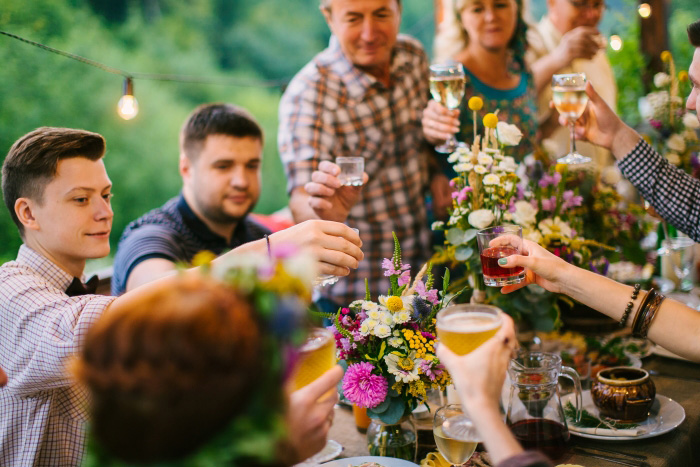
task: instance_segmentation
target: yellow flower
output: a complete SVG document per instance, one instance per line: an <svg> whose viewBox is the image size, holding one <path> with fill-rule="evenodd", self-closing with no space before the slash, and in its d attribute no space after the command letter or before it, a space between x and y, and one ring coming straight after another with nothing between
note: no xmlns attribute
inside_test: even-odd
<svg viewBox="0 0 700 467"><path fill-rule="evenodd" d="M662 61L667 62L669 62L672 58L672 56L670 52L666 50L662 52L660 58L661 56Z"/></svg>
<svg viewBox="0 0 700 467"><path fill-rule="evenodd" d="M480 97L476 96L472 96L468 101L468 106L470 110L476 111L480 110L483 106L483 101Z"/></svg>
<svg viewBox="0 0 700 467"><path fill-rule="evenodd" d="M678 73L678 77L679 81L684 82L688 81L689 80L689 76L687 71L683 70Z"/></svg>
<svg viewBox="0 0 700 467"><path fill-rule="evenodd" d="M401 298L397 296L392 296L387 299L386 304L387 307L390 311L395 312L399 311L403 309L403 302Z"/></svg>
<svg viewBox="0 0 700 467"><path fill-rule="evenodd" d="M488 127L489 128L496 128L496 127L498 123L498 117L493 113L489 113L484 116L483 121L484 126Z"/></svg>
<svg viewBox="0 0 700 467"><path fill-rule="evenodd" d="M566 172L568 168L568 166L567 164L563 164L559 163L555 165L555 169L558 173L562 174Z"/></svg>
<svg viewBox="0 0 700 467"><path fill-rule="evenodd" d="M206 250L202 250L194 255L192 262L193 267L207 266L217 257L213 252Z"/></svg>

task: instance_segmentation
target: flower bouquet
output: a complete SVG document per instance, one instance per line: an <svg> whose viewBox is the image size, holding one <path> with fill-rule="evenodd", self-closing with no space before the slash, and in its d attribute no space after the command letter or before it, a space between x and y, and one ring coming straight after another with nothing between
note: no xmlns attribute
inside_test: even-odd
<svg viewBox="0 0 700 467"><path fill-rule="evenodd" d="M448 304L449 300L433 288L434 278L429 264L423 267L411 282L410 265L402 264L400 246L394 234L395 249L392 259L384 259L382 266L391 283L389 292L373 302L368 289L365 299L355 301L335 314L325 315L333 320L339 359L344 360L347 368L342 384L343 395L350 402L365 409L376 427L367 429L371 454L398 457L413 461L416 448L415 432L407 434L400 425L418 405L426 402L428 388L443 390L451 381L449 375L434 354L435 335L435 317L438 311ZM449 272L444 277L445 290L449 281Z"/></svg>
<svg viewBox="0 0 700 467"><path fill-rule="evenodd" d="M690 85L687 71L677 72L671 52L665 51L660 55L667 71L658 73L654 77L654 84L657 90L652 92L640 101L640 112L655 131L645 137L668 161L694 176L700 178L700 164L697 153L700 148L700 144L697 131L700 127L696 116L684 109L684 102Z"/></svg>

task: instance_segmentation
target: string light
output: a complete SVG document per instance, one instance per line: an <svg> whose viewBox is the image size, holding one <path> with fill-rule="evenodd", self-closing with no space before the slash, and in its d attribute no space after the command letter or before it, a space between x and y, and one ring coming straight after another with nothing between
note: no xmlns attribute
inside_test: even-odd
<svg viewBox="0 0 700 467"><path fill-rule="evenodd" d="M623 45L623 42L620 36L618 35L611 35L609 41L610 47L615 51L620 51Z"/></svg>
<svg viewBox="0 0 700 467"><path fill-rule="evenodd" d="M124 89L122 97L118 100L117 109L119 116L125 120L132 120L138 113L138 102L134 96L133 89L133 82L130 77L126 77L124 83Z"/></svg>
<svg viewBox="0 0 700 467"><path fill-rule="evenodd" d="M638 13L641 17L646 19L647 18L651 15L652 11L651 6L647 3L643 3L639 5L638 9Z"/></svg>

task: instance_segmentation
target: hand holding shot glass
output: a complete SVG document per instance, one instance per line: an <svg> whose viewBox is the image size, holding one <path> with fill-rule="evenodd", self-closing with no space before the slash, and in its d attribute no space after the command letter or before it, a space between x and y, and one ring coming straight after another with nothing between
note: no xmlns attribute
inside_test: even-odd
<svg viewBox="0 0 700 467"><path fill-rule="evenodd" d="M515 225L502 225L481 230L477 234L477 240L480 254L485 285L496 287L520 283L525 280L525 271L523 267L505 268L499 264L499 259L513 255L520 255L522 251L522 227Z"/></svg>
<svg viewBox="0 0 700 467"><path fill-rule="evenodd" d="M352 186L357 187L363 185L364 161L364 157L337 157L335 160L336 165L341 169L338 175L339 180L343 186Z"/></svg>
<svg viewBox="0 0 700 467"><path fill-rule="evenodd" d="M336 275L328 274L321 274L314 280L313 285L317 287L323 287L335 284L339 281L340 277ZM359 235L359 229L353 228L351 229Z"/></svg>

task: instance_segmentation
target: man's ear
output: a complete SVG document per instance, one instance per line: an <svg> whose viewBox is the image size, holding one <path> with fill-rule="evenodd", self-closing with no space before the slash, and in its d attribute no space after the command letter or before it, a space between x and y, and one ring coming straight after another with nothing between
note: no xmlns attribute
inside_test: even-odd
<svg viewBox="0 0 700 467"><path fill-rule="evenodd" d="M183 178L189 177L192 169L192 165L190 160L185 154L181 152L179 158L179 172Z"/></svg>
<svg viewBox="0 0 700 467"><path fill-rule="evenodd" d="M325 19L328 26L331 31L331 33L334 33L332 25L332 13L330 8L328 7L320 6L319 8Z"/></svg>
<svg viewBox="0 0 700 467"><path fill-rule="evenodd" d="M26 230L33 230L37 231L40 230L40 225L39 221L35 216L35 211L36 203L28 198L18 198L15 202L14 207L15 213L19 221Z"/></svg>

